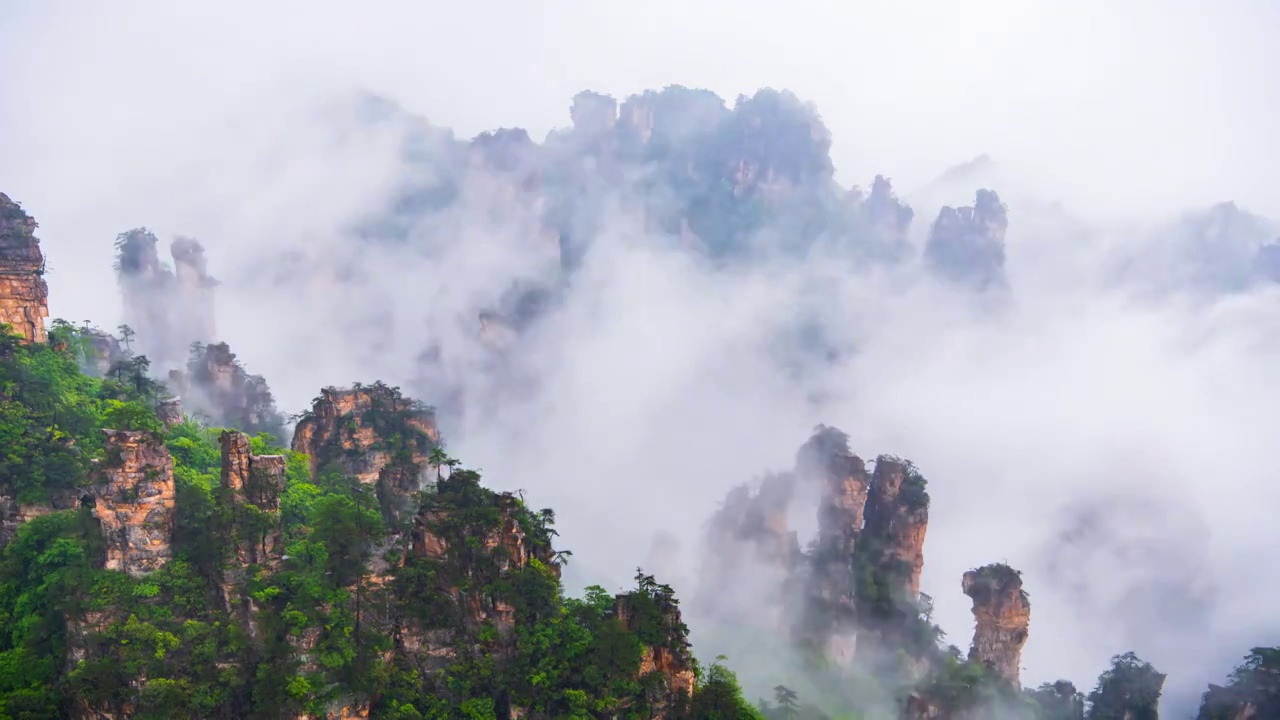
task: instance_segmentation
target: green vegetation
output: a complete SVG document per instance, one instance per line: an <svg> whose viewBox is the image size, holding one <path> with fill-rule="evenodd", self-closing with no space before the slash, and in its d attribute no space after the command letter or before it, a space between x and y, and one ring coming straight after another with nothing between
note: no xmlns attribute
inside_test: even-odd
<svg viewBox="0 0 1280 720"><path fill-rule="evenodd" d="M616 598L595 586L580 599L563 596L558 570L569 553L553 550L554 512L532 510L517 496L491 491L434 443L425 446L410 419L427 411L379 383L372 390L386 400L356 420L375 429L378 450L390 452L394 469L407 470L424 452L439 471L425 493L392 482L373 491L344 470L340 446L325 447L333 459L313 477L310 458L277 446L274 434L262 432L249 439L253 455L284 455L286 474L277 512L258 507L222 485L221 430L187 420L164 431L152 408L164 393L146 377L146 359L129 355L101 380L82 373L94 360L93 330L57 322L49 345L24 345L6 334L0 344L0 492L33 510L31 519L14 526L0 563L0 719L63 717L76 707L138 718L275 718L300 714L323 717L341 707L367 707L374 718L498 718L516 707L545 718L644 718L661 709L672 720L763 717L743 699L734 675L718 661L704 672L692 659L673 591L640 571L634 589ZM92 462L103 458L103 428L149 430L172 456L175 499L171 559L159 570L139 578L102 568L108 545L92 509ZM417 509L409 521L383 500L382 492L411 494ZM670 681L698 677L692 697L671 692ZM664 652L666 672L652 664Z"/></svg>
<svg viewBox="0 0 1280 720"><path fill-rule="evenodd" d="M1157 720L1159 701L1166 676L1158 671L1151 665L1130 652L1112 658L1112 667L1100 675L1096 688L1088 695L1089 709L1088 720Z"/></svg>
<svg viewBox="0 0 1280 720"><path fill-rule="evenodd" d="M1226 686L1213 686L1204 694L1197 720L1233 720L1245 716L1244 709L1251 705L1258 718L1274 717L1280 715L1280 647L1253 648L1243 661L1230 675Z"/></svg>

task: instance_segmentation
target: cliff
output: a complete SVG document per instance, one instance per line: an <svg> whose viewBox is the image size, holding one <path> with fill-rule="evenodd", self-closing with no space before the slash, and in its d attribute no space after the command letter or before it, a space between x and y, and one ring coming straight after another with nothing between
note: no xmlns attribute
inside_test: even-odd
<svg viewBox="0 0 1280 720"><path fill-rule="evenodd" d="M212 425L237 428L252 435L265 432L279 439L284 436L284 417L276 408L274 398L263 376L248 373L226 342L203 345L197 343L191 349L185 372L173 371L169 373L169 387L186 401L186 409Z"/></svg>
<svg viewBox="0 0 1280 720"><path fill-rule="evenodd" d="M857 583L854 557L863 528L863 518L868 489L868 479L863 461L849 451L847 436L838 429L820 426L812 438L797 452L796 473L801 481L818 486L818 535L810 562L811 571L807 604L802 635L821 649L821 655L845 666L852 662L857 638L857 600L855 589Z"/></svg>
<svg viewBox="0 0 1280 720"><path fill-rule="evenodd" d="M248 572L260 568L274 569L281 563L284 553L284 538L279 514L280 496L285 487L286 461L282 455L252 455L249 436L235 431L223 431L220 437L221 451L221 486L227 495L231 511L228 532L232 547L232 554L223 574L220 590L223 602L228 611L239 615L253 637L257 635L256 617L259 607L244 585Z"/></svg>
<svg viewBox="0 0 1280 720"><path fill-rule="evenodd" d="M175 491L172 459L160 435L139 431L104 430L105 459L97 466L91 490L94 516L100 524L105 543L105 568L139 576L152 572L164 566L172 556L172 541L175 518Z"/></svg>
<svg viewBox="0 0 1280 720"><path fill-rule="evenodd" d="M0 324L9 324L15 333L29 342L44 343L48 340L44 320L48 315L47 301L48 289L43 277L45 266L44 258L34 233L37 223L6 195L0 192Z"/></svg>
<svg viewBox="0 0 1280 720"><path fill-rule="evenodd" d="M1019 683L1021 651L1027 640L1031 609L1028 595L1023 591L1020 573L1006 565L992 564L965 573L962 582L962 591L972 599L976 626L969 658L990 667L1002 677L1015 685Z"/></svg>
<svg viewBox="0 0 1280 720"><path fill-rule="evenodd" d="M373 486L383 510L392 518L407 518L411 513L411 495L424 487L432 449L438 447L439 437L432 408L400 395L399 389L376 383L344 390L325 388L295 428L291 449L309 456L313 473L320 474L330 469L353 476L362 484Z"/></svg>
<svg viewBox="0 0 1280 720"><path fill-rule="evenodd" d="M924 252L925 265L945 279L981 290L998 288L1006 286L1004 237L1008 227L1007 209L993 190L978 190L974 205L957 208L943 207L933 225Z"/></svg>
<svg viewBox="0 0 1280 720"><path fill-rule="evenodd" d="M891 593L913 600L918 597L920 576L923 568L923 549L928 523L929 500L924 479L909 462L892 456L880 455L876 462L866 506L866 522L864 532L874 543L880 555L879 562L892 566L892 581L888 589Z"/></svg>
<svg viewBox="0 0 1280 720"><path fill-rule="evenodd" d="M115 267L124 305L124 321L137 335L138 349L161 367L169 367L186 357L191 344L210 342L215 336L213 309L213 289L218 282L208 274L203 246L195 239L178 237L170 245L171 266L160 258L158 248L159 238L143 226L119 234L115 242L117 253Z"/></svg>
<svg viewBox="0 0 1280 720"><path fill-rule="evenodd" d="M615 601L614 617L623 628L641 638L642 644L640 664L635 677L646 689L644 700L647 716L659 720L678 715L685 710L694 693L696 680L688 638L688 629L682 621L678 605L670 588L656 583L652 577L641 575L638 590L618 596Z"/></svg>

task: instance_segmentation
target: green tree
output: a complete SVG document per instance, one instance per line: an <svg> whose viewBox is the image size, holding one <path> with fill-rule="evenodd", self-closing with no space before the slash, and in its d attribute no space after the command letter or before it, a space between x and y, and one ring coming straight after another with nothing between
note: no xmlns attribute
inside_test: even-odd
<svg viewBox="0 0 1280 720"><path fill-rule="evenodd" d="M1096 687L1087 697L1090 705L1087 717L1091 720L1158 720L1158 705L1166 675L1159 672L1150 664L1140 659L1132 652L1112 657L1112 666L1100 675Z"/></svg>
<svg viewBox="0 0 1280 720"><path fill-rule="evenodd" d="M775 696L775 700L782 713L782 717L788 720L794 720L798 715L798 696L796 692L784 686L780 685L774 688Z"/></svg>
<svg viewBox="0 0 1280 720"><path fill-rule="evenodd" d="M136 334L134 330L127 324L121 324L118 328L122 342L127 352L132 352L131 343Z"/></svg>

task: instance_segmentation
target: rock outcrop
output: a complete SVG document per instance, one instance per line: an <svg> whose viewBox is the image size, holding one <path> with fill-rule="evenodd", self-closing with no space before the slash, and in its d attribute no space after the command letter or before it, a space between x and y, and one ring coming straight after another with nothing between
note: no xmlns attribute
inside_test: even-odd
<svg viewBox="0 0 1280 720"><path fill-rule="evenodd" d="M375 486L382 510L389 520L408 520L412 515L412 494L425 486L430 454L440 441L433 410L429 407L405 397L395 388L379 383L350 389L325 388L295 428L291 449L309 456L314 474L331 467L354 477L362 484Z"/></svg>
<svg viewBox="0 0 1280 720"><path fill-rule="evenodd" d="M47 300L48 290L44 277L44 258L34 233L38 223L5 194L0 193L0 323L10 325L15 333L29 342L44 343L48 339L44 321L48 314Z"/></svg>
<svg viewBox="0 0 1280 720"><path fill-rule="evenodd" d="M186 366L186 372L173 371L169 372L169 384L173 392L186 400L187 409L213 425L235 427L253 435L264 432L283 440L285 419L276 407L273 396L263 376L248 373L226 343L215 343L208 345L195 345Z"/></svg>
<svg viewBox="0 0 1280 720"><path fill-rule="evenodd" d="M1004 240L1008 225L1007 209L994 191L983 189L978 191L974 205L957 208L948 206L942 208L931 230L924 252L925 263L932 270L945 279L981 290L1005 287L1005 249Z"/></svg>
<svg viewBox="0 0 1280 720"><path fill-rule="evenodd" d="M907 234L914 216L914 211L897 197L892 188L890 181L878 174L874 179L869 192L865 197L856 189L851 193L852 199L856 204L862 220L866 224L871 236L872 245L884 259L898 260L905 257L908 245Z"/></svg>
<svg viewBox="0 0 1280 720"><path fill-rule="evenodd" d="M802 633L808 642L819 647L824 656L844 666L852 662L856 645L858 616L854 556L863 527L868 488L868 479L863 461L849 451L847 435L834 428L820 426L813 437L802 447L797 456L796 474L803 481L819 488L818 536L811 561L809 596Z"/></svg>
<svg viewBox="0 0 1280 720"><path fill-rule="evenodd" d="M739 626L753 625L790 635L804 651L846 668L858 665L873 671L893 657L906 639L923 637L927 631L919 627L922 609L928 605L918 593L929 504L925 480L910 462L882 454L870 474L863 460L850 451L848 436L836 428L820 425L797 453L794 471L766 476L754 493L746 485L732 490L711 522L695 607L720 622L732 617ZM795 532L787 524L797 505L811 504L816 512L817 536L808 551L802 552Z"/></svg>
<svg viewBox="0 0 1280 720"><path fill-rule="evenodd" d="M172 268L159 257L157 237L146 228L137 228L118 235L115 244L117 249L116 270L124 304L124 320L136 333L139 350L159 366L170 367L186 358L190 344L208 342L215 337L213 314L213 289L218 283L208 275L203 248L197 240L179 237L170 244Z"/></svg>
<svg viewBox="0 0 1280 720"><path fill-rule="evenodd" d="M173 426L181 424L185 419L185 414L180 399L176 397L161 399L157 404L156 413L158 418L166 429L172 428Z"/></svg>
<svg viewBox="0 0 1280 720"><path fill-rule="evenodd" d="M1022 580L1019 572L1004 564L992 564L965 573L962 582L962 591L972 599L976 627L969 655L970 659L984 664L1015 685L1019 683L1021 651L1027 640L1031 609L1029 599L1022 587Z"/></svg>
<svg viewBox="0 0 1280 720"><path fill-rule="evenodd" d="M230 534L233 542L234 554L224 570L220 589L225 609L239 617L251 638L258 637L257 616L259 609L251 594L245 591L246 575L251 568L273 569L279 566L284 554L284 542L279 514L280 496L285 486L286 460L280 455L252 455L249 436L235 431L224 431L220 438L222 454L221 483L229 498L232 512Z"/></svg>
<svg viewBox="0 0 1280 720"><path fill-rule="evenodd" d="M924 562L923 547L927 531L929 502L924 480L909 462L889 455L880 455L876 462L866 506L866 519L864 533L875 542L883 558L897 565L899 571L894 573L895 581L889 589L893 593L914 600L919 596L919 584Z"/></svg>
<svg viewBox="0 0 1280 720"><path fill-rule="evenodd" d="M233 507L242 508L252 506L256 511L254 515L265 515L269 518L278 515L281 495L285 487L286 461L283 455L255 455L251 453L249 435L236 431L224 431L221 436L222 460L221 483L229 492ZM283 542L277 517L274 522L254 522L251 527L237 528L237 564L242 566L255 565L275 565L283 553Z"/></svg>
<svg viewBox="0 0 1280 720"><path fill-rule="evenodd" d="M100 524L105 542L105 568L125 572L136 577L148 574L165 565L172 556L172 540L175 518L175 490L172 459L160 435L140 431L104 430L105 459L95 468L92 495L95 517Z"/></svg>
<svg viewBox="0 0 1280 720"><path fill-rule="evenodd" d="M615 602L614 615L623 628L642 637L652 637L654 641L643 644L640 666L636 675L642 684L653 689L648 693L649 717L660 720L670 716L691 699L696 681L688 638L688 629L682 621L680 612L669 587L656 585L651 589L642 586L639 590L618 596Z"/></svg>
<svg viewBox="0 0 1280 720"><path fill-rule="evenodd" d="M209 275L203 246L195 239L177 236L169 248L174 262L176 303L174 309L173 325L178 336L189 342L202 342L217 337L214 310L214 289L219 282Z"/></svg>

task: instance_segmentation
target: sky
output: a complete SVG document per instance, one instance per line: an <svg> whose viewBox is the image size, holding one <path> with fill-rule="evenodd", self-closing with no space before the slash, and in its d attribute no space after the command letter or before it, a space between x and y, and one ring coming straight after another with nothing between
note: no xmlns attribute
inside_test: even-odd
<svg viewBox="0 0 1280 720"><path fill-rule="evenodd" d="M168 3L18 2L0 2L0 67L7 68L0 117L0 187L37 218L50 269L51 315L115 326L121 312L110 269L114 234L138 225L203 239L220 289L218 326L252 371L265 373L286 412L298 410L322 384L410 378L422 335L457 336L461 317L519 273L512 258L518 239L489 227L467 248L443 248L435 266L372 255L358 259L372 273L360 298L334 297L328 284L271 286L270 251L331 248L338 225L385 197L402 169L394 155L402 127L369 130L341 111L341 98L365 88L466 137L499 126L525 126L536 139L567 123L570 97L587 87L617 97L670 84L709 88L728 100L770 85L814 102L831 132L837 176L847 186L884 174L908 197L948 168L986 152L1000 164L1001 194L1060 201L1086 221L1120 228L1224 200L1280 218L1280 152L1271 120L1280 110L1280 85L1271 81L1280 4L1258 1L795 3L384 2ZM817 421L841 426L864 458L886 451L911 456L933 482L934 504L924 583L953 642L966 646L971 620L958 581L964 569L1002 558L1025 569L1034 604L1027 681L1067 676L1086 688L1111 656L1133 646L1194 695L1255 643L1280 641L1265 598L1280 590L1280 571L1246 567L1243 560L1275 546L1272 432L1277 416L1275 295L1264 292L1209 303L1142 303L1102 287L1090 276L1098 251L1053 217L1012 211L1009 244L1016 303L995 317L925 282L898 293L892 278L852 281L819 261L715 277L688 257L640 242L637 220L619 214L607 244L585 266L576 297L534 341L521 367L540 380L530 396L456 428L460 456L554 504L584 578L595 570L629 576L657 531L676 533L685 549L728 486L789 463ZM776 375L764 344L815 285L830 288L823 312L865 351L800 383ZM395 315L402 338L375 352L323 328L326 316L357 325L365 312L418 310ZM917 232L927 227L930 203L972 199L967 188L917 204ZM831 399L816 408L807 395L817 388Z"/></svg>

